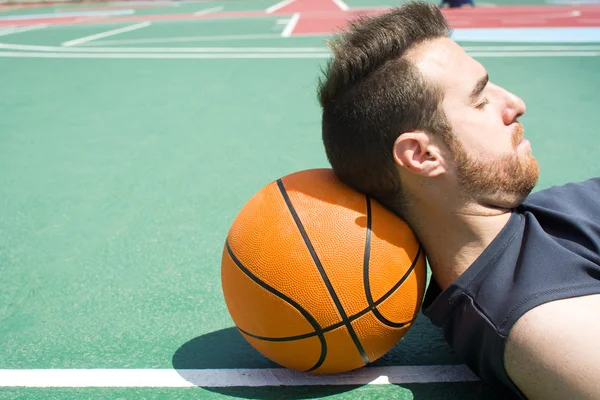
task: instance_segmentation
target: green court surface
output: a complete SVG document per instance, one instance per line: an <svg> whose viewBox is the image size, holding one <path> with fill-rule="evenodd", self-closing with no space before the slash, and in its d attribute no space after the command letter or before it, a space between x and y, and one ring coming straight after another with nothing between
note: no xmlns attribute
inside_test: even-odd
<svg viewBox="0 0 600 400"><path fill-rule="evenodd" d="M327 60L326 35L281 37L290 20L279 15L252 18L158 21L139 29L69 45L64 43L136 24L132 22L49 26L0 36L0 56L0 84L0 344L0 398L247 398L258 399L301 398L372 399L504 399L481 382L470 381L386 384L215 387L188 378L191 387L79 387L75 377L65 387L33 388L1 380L7 370L37 370L43 376L64 370L169 370L261 371L279 367L258 354L234 328L223 299L220 280L221 253L228 229L244 203L263 186L291 172L328 166L320 138L320 111L316 98L317 77ZM598 146L600 68L599 43L502 43L460 42L486 67L492 80L519 95L529 108L522 121L542 170L538 189L599 175ZM458 366L464 362L452 353L438 329L421 315L402 341L384 357L367 367ZM138 15L192 12L214 6L226 10L263 10L275 1L225 1L205 3L185 3L140 11ZM347 0L349 7L390 5L381 1ZM0 11L0 15L32 13L29 9ZM36 11L54 13L53 6ZM510 51L502 46L520 47Z"/></svg>

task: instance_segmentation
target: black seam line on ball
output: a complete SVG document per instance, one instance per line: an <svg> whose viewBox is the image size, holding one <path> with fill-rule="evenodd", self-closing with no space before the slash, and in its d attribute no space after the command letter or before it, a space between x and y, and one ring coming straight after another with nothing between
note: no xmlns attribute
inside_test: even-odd
<svg viewBox="0 0 600 400"><path fill-rule="evenodd" d="M359 340L343 307L320 261L316 252L313 247L300 219L293 206L281 179L277 179L277 184L291 214L301 234L307 248L318 270L341 317L342 321L346 327L354 343L357 348L364 363L369 364L369 360L363 347Z"/></svg>
<svg viewBox="0 0 600 400"><path fill-rule="evenodd" d="M363 267L364 289L369 307L373 309L373 313L380 322L389 327L400 328L406 325L406 322L395 322L391 321L381 314L381 312L375 307L370 286L369 272L372 229L372 218L371 201L370 196L366 196L367 218L366 237L364 254ZM413 270L416 264L414 261L407 273L402 278L400 283L404 282ZM420 247L416 258L418 258L420 251Z"/></svg>
<svg viewBox="0 0 600 400"><path fill-rule="evenodd" d="M384 295L370 306L361 311L360 312L349 317L351 322L374 310L379 305L382 303L396 291L408 277L415 267L419 259L422 252L422 248L420 244L417 254L406 274ZM256 335L243 331L247 335L260 340L276 342L281 342L297 340L308 338L323 334L338 328L344 326L345 322L339 322L328 326L320 330L300 335L274 338L276 337L265 337ZM401 326L393 326L396 328L405 326L405 325L413 323L415 319L406 322L398 323Z"/></svg>
<svg viewBox="0 0 600 400"><path fill-rule="evenodd" d="M234 254L230 247L228 240L226 240L226 247L229 255L238 268L253 281L264 289L280 298L300 312L304 318L308 321L315 331L315 335L318 336L321 346L321 353L317 363L305 372L309 372L314 370L321 366L325 359L327 354L327 345L320 325L312 315L299 304L289 297L264 282L243 265L239 259Z"/></svg>
<svg viewBox="0 0 600 400"><path fill-rule="evenodd" d="M363 263L363 279L365 292L368 305L372 307L374 302L372 296L370 288L369 273L369 265L371 244L372 228L372 223L371 206L370 197L366 195L367 219L366 234L364 254Z"/></svg>

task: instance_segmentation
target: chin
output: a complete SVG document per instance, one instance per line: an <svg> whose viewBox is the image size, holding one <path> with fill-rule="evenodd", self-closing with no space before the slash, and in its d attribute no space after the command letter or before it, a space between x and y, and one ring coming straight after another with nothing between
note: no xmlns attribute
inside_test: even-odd
<svg viewBox="0 0 600 400"><path fill-rule="evenodd" d="M527 192L529 193L516 195L509 199L506 199L503 203L503 208L509 209L513 209L516 208L522 204L530 193L531 191Z"/></svg>
<svg viewBox="0 0 600 400"><path fill-rule="evenodd" d="M508 186L502 186L498 188L493 192L489 192L485 199L487 204L495 208L502 209L514 209L521 205L533 190L537 183L537 174L531 174L528 178L517 182L521 184L517 185L515 181L511 181L512 185Z"/></svg>
<svg viewBox="0 0 600 400"><path fill-rule="evenodd" d="M496 202L503 208L508 209L513 209L521 205L533 190L537 183L537 177L531 176L529 180L516 190L505 191L498 194Z"/></svg>

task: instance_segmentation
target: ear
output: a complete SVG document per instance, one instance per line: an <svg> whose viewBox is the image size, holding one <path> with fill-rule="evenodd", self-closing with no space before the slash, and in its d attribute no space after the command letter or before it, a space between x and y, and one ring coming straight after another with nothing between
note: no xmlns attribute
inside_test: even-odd
<svg viewBox="0 0 600 400"><path fill-rule="evenodd" d="M394 143L393 154L396 164L412 173L426 177L435 177L446 173L445 163L440 149L431 139L427 133L419 131L407 132L400 135Z"/></svg>

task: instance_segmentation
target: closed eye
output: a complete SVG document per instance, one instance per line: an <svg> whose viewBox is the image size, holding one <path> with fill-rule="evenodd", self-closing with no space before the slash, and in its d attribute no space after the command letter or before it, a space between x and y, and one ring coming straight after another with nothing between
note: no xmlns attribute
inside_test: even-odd
<svg viewBox="0 0 600 400"><path fill-rule="evenodd" d="M480 103L475 106L478 109L483 109L488 103L489 105L489 100L486 98L484 98Z"/></svg>
<svg viewBox="0 0 600 400"><path fill-rule="evenodd" d="M471 104L474 104L483 92L487 85L489 81L489 76L487 73L486 75L479 79L469 96Z"/></svg>

